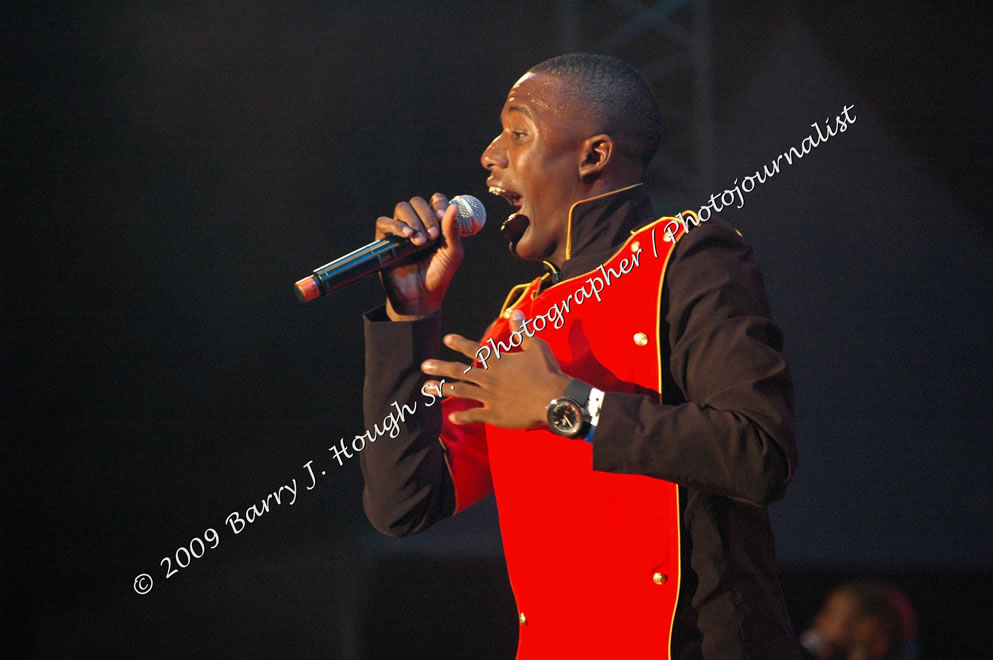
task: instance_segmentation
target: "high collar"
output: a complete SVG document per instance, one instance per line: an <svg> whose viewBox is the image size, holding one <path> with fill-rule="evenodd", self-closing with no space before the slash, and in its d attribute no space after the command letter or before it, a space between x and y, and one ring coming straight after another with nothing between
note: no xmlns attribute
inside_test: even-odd
<svg viewBox="0 0 993 660"><path fill-rule="evenodd" d="M650 197L644 185L640 183L574 203L570 210L565 260L555 277L556 268L546 261L545 268L551 271L553 281L578 275L593 269L605 261L628 237L633 230L655 219Z"/></svg>

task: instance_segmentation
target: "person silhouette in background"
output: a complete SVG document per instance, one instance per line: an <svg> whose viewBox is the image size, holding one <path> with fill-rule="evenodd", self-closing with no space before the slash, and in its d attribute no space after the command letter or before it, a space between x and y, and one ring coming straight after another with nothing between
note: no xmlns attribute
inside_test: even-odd
<svg viewBox="0 0 993 660"><path fill-rule="evenodd" d="M888 584L872 581L852 581L839 586L829 594L811 626L801 637L801 642L811 658L822 660L918 660L922 657L917 642L916 617L910 600L903 592Z"/></svg>

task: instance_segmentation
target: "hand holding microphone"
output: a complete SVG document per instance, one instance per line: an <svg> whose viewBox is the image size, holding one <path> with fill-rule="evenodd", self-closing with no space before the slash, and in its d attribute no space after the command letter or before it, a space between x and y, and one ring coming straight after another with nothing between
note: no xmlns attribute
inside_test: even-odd
<svg viewBox="0 0 993 660"><path fill-rule="evenodd" d="M423 198L417 197L396 206L393 218L381 217L376 222L376 241L317 269L309 276L298 281L294 287L299 300L307 301L331 292L374 272L381 272L388 296L387 313L395 320L408 320L431 315L439 309L446 290L463 257L461 237L476 234L485 222L485 210L479 200L469 195L457 196L450 201L442 193L432 195L430 206ZM420 251L428 252L428 248L435 248L422 259L415 261L406 258Z"/></svg>

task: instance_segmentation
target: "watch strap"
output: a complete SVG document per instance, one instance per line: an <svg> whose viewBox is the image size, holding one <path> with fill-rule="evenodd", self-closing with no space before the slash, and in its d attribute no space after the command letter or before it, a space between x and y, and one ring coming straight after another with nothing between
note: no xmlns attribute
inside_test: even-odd
<svg viewBox="0 0 993 660"><path fill-rule="evenodd" d="M584 382L578 379L574 379L569 383L562 397L572 399L579 403L582 408L587 411L591 392L593 388Z"/></svg>

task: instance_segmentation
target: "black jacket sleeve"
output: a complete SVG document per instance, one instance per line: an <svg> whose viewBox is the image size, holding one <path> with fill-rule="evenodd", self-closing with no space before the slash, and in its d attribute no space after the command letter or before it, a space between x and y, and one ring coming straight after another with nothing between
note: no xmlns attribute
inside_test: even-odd
<svg viewBox="0 0 993 660"><path fill-rule="evenodd" d="M594 437L594 469L619 473L642 474L665 479L691 488L755 504L765 504L781 497L794 471L796 460L792 379L782 351L783 334L772 321L761 275L753 252L732 227L718 220L694 229L676 244L661 295L665 321L660 329L664 371L679 393L663 392L664 403L651 396L607 392Z"/></svg>
<svg viewBox="0 0 993 660"><path fill-rule="evenodd" d="M455 505L454 489L445 459L445 450L439 439L442 419L440 400L425 394L421 390L427 378L419 369L423 359L439 356L441 324L440 315L413 322L391 322L386 315L383 306L366 314L364 321L366 344L365 375L363 397L366 428L383 427L386 416L397 411L393 402L400 406L415 406L414 413L405 415L396 437L383 436L368 444L359 455L364 478L363 505L368 518L375 528L386 534L400 536L420 532L444 517L452 515Z"/></svg>

